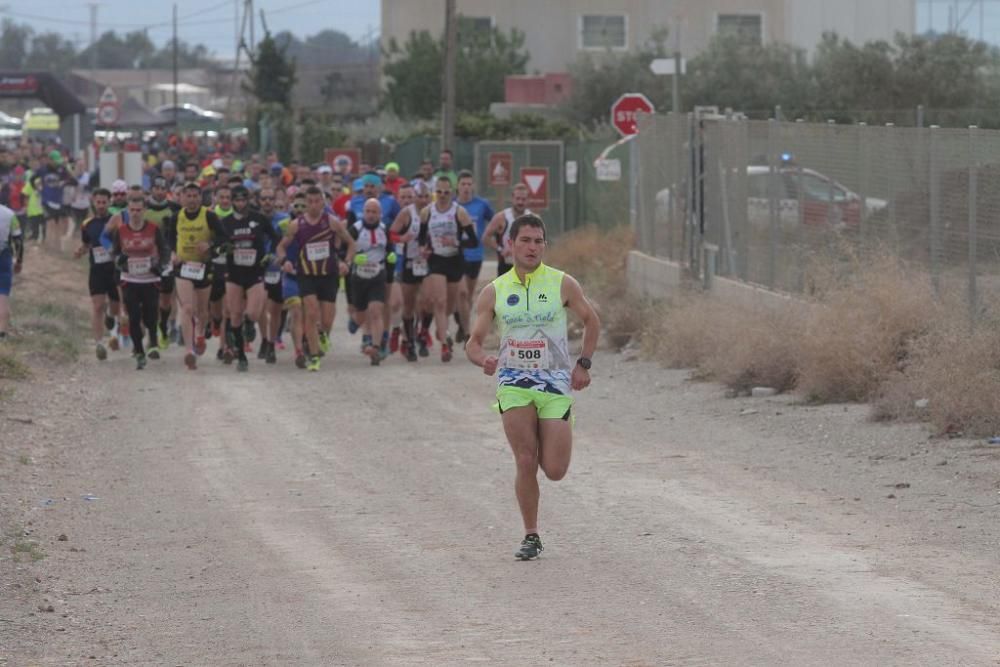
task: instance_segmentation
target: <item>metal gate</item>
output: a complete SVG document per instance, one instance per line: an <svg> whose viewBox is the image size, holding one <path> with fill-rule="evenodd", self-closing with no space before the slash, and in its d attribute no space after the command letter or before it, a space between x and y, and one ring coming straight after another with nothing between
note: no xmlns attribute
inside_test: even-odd
<svg viewBox="0 0 1000 667"><path fill-rule="evenodd" d="M543 219L552 237L566 231L565 212L564 146L562 141L516 141L508 142L482 141L477 144L475 150L475 172L477 179L477 191L481 196L490 200L498 211L510 205L510 192L512 187L520 181L529 187L529 207Z"/></svg>

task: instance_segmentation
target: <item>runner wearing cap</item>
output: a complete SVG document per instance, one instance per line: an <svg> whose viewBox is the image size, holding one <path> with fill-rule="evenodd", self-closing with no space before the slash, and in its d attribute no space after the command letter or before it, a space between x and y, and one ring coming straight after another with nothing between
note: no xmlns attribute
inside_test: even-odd
<svg viewBox="0 0 1000 667"><path fill-rule="evenodd" d="M398 198L400 187L407 181L399 176L400 169L398 163L394 162L390 162L385 165L385 177L383 182L383 186L386 191Z"/></svg>
<svg viewBox="0 0 1000 667"><path fill-rule="evenodd" d="M112 184L110 190L111 198L108 210L113 216L125 209L127 205L128 185L123 179L116 179Z"/></svg>

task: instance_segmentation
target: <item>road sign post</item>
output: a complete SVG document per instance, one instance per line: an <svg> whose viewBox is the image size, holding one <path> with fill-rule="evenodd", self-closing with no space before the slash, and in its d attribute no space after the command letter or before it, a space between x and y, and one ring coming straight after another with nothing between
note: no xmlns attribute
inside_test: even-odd
<svg viewBox="0 0 1000 667"><path fill-rule="evenodd" d="M96 116L96 120L97 124L107 127L117 125L120 119L121 107L119 100L113 89L110 86L105 88L99 100Z"/></svg>

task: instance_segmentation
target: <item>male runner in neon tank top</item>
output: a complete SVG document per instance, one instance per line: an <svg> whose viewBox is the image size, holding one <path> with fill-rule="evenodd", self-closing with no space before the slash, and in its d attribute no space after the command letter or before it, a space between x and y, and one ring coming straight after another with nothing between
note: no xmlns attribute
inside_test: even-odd
<svg viewBox="0 0 1000 667"><path fill-rule="evenodd" d="M346 275L355 253L355 242L347 232L343 224L325 211L325 199L321 190L315 185L306 188L306 212L289 224L287 234L278 245L277 260L288 273L297 272L297 280L303 306L305 334L311 356L307 369L314 372L320 369L320 356L329 349L328 337L333 325L336 299L340 276ZM299 253L297 268L286 262L288 247L294 241L298 243ZM338 241L347 249L343 261L338 254Z"/></svg>
<svg viewBox="0 0 1000 667"><path fill-rule="evenodd" d="M538 530L539 491L537 473L539 466L550 480L557 481L564 477L569 467L572 445L571 412L573 402L572 391L585 389L590 383L591 358L596 348L600 327L599 319L576 279L542 263L546 242L544 223L537 216L527 215L517 219L511 227L513 269L485 287L477 300L476 317L466 351L468 359L491 377L499 371L496 409L500 412L505 432L515 459L516 471L515 490L524 525L525 537L514 557L523 560L534 559L543 550ZM581 355L574 361L569 352L566 320L566 310L574 312L583 322L584 330ZM487 354L482 347L490 327L495 326L500 339L499 354Z"/></svg>
<svg viewBox="0 0 1000 667"><path fill-rule="evenodd" d="M202 328L208 316L209 289L212 281L210 260L226 240L226 234L216 214L202 205L201 189L196 183L190 182L182 190L183 209L168 222L167 240L172 252L171 262L174 266L175 286L180 308L179 314L185 343L192 347L183 360L190 370L195 370L197 366L196 357L205 353L205 342Z"/></svg>

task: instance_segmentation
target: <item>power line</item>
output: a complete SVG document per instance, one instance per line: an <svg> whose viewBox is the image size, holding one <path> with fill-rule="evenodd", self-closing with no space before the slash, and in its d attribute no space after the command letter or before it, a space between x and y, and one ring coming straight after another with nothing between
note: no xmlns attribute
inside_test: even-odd
<svg viewBox="0 0 1000 667"><path fill-rule="evenodd" d="M36 21L68 25L74 25L89 26L90 21L81 19L70 19L48 16L37 15L20 12L13 12L0 9L0 15ZM178 25L205 25L209 23L217 23L228 22L228 19L214 19L210 22L200 21L184 21L205 15L230 5L230 0L224 0L220 3L179 17ZM171 20L153 23L102 23L100 27L115 28L132 28L139 30L159 28L172 26Z"/></svg>

